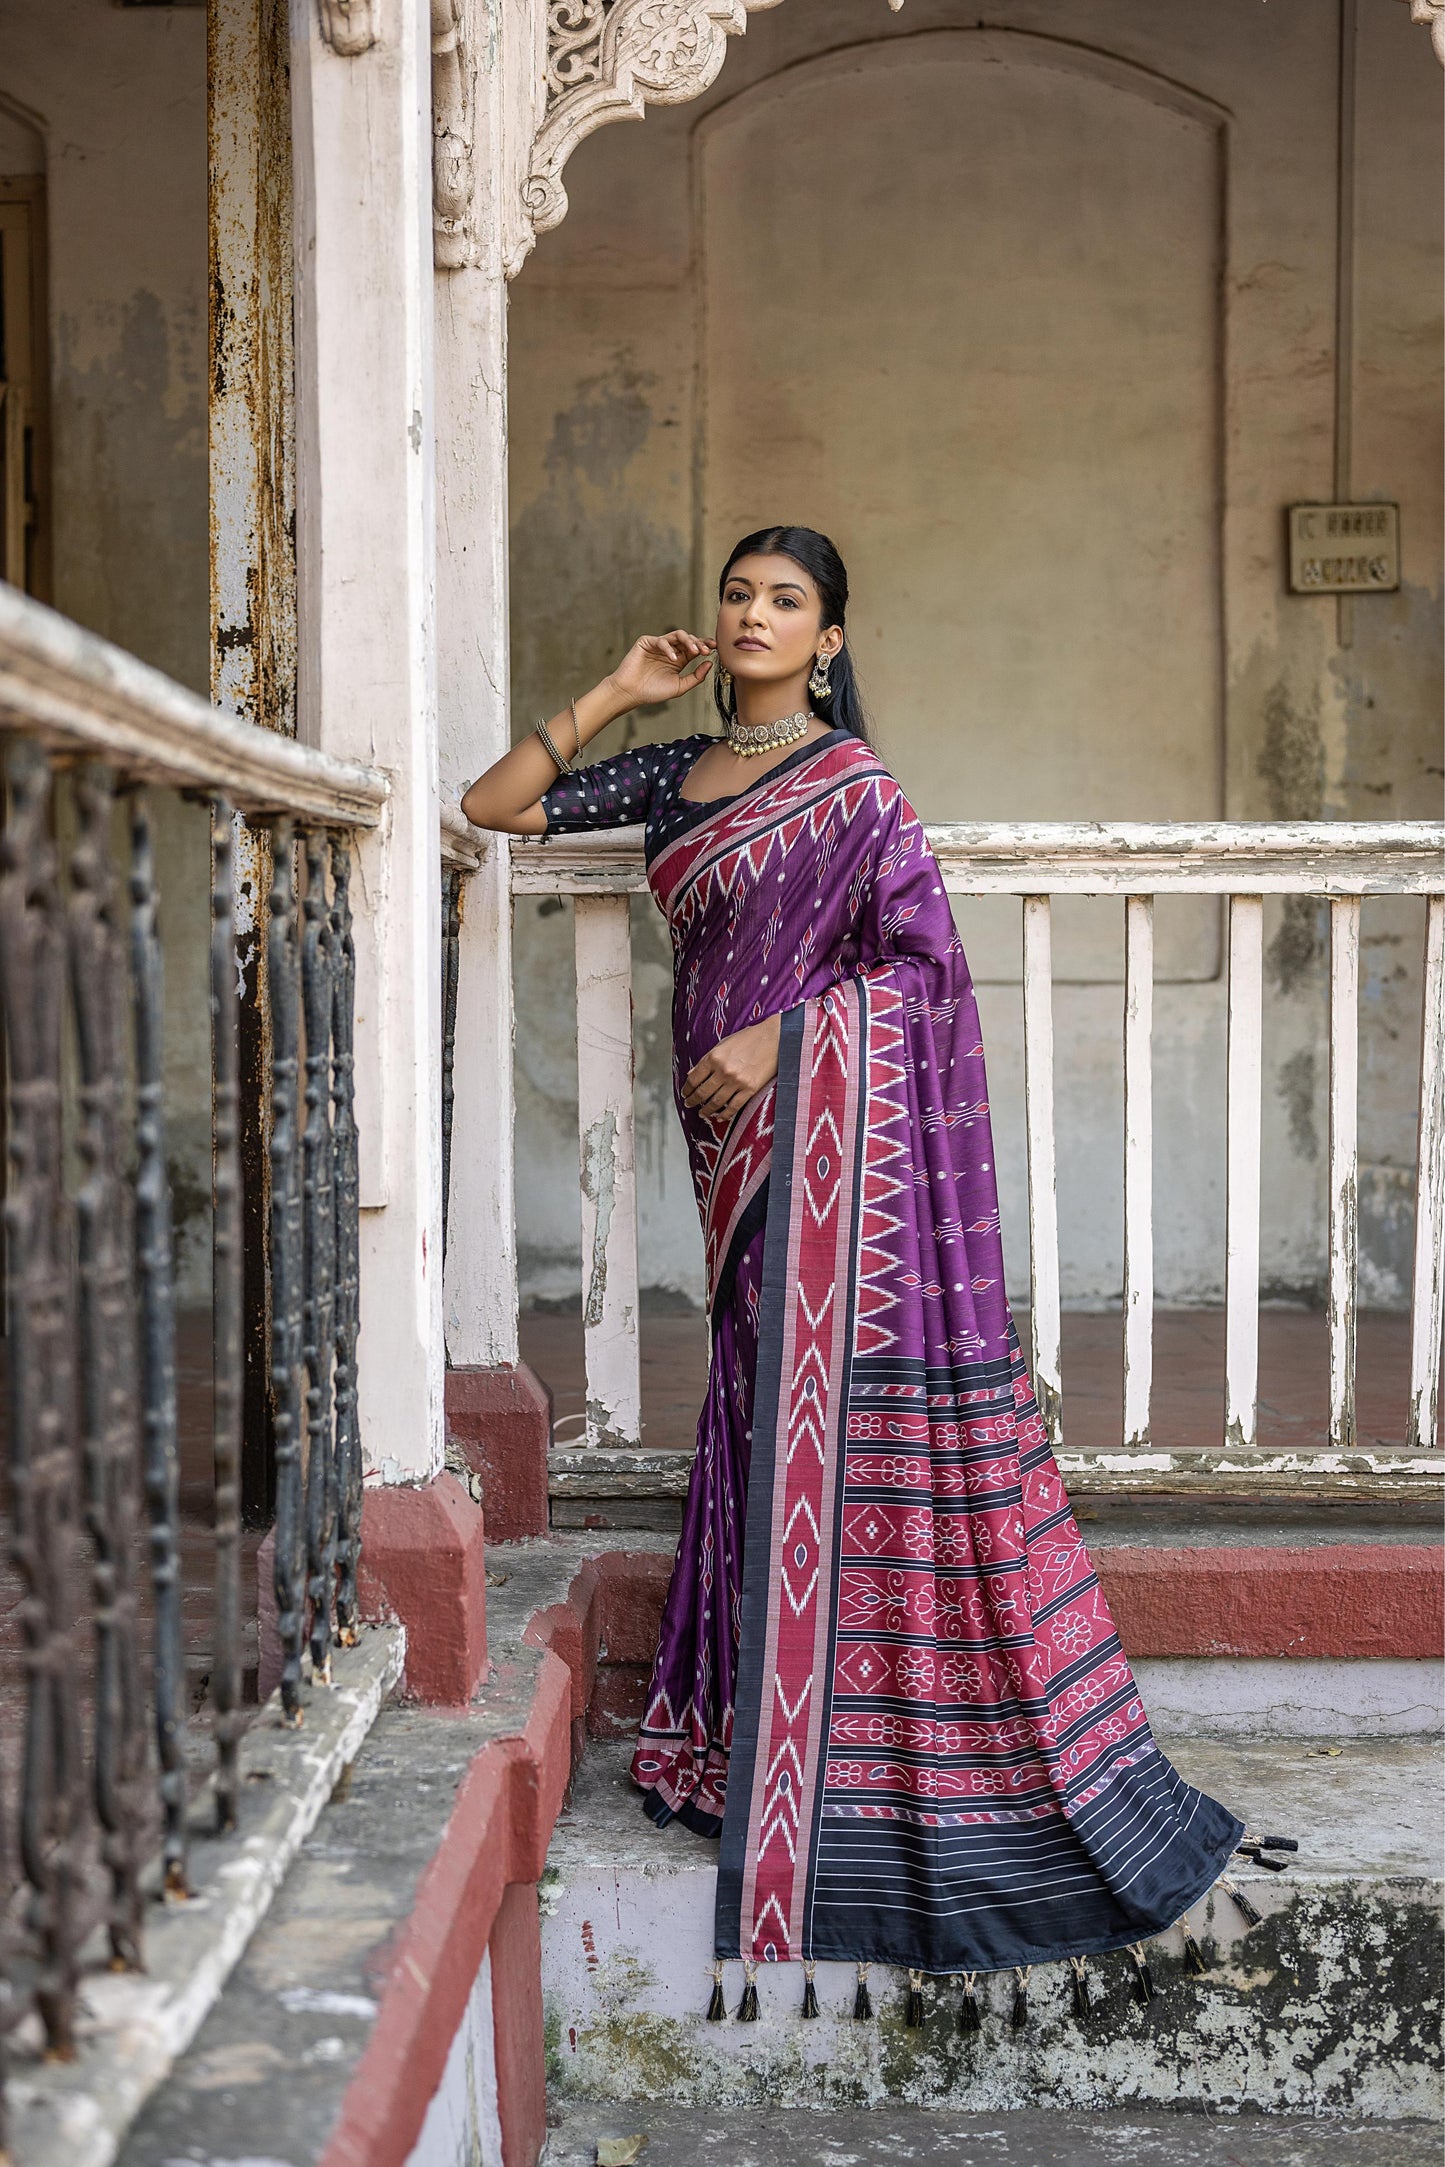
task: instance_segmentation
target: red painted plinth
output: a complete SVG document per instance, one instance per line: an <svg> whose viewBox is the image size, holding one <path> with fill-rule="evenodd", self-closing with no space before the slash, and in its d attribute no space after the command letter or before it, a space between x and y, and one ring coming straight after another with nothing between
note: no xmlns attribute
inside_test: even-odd
<svg viewBox="0 0 1445 2167"><path fill-rule="evenodd" d="M435 1705L463 1705L471 1699L486 1666L485 1569L482 1512L456 1477L445 1472L424 1486L371 1485L364 1491L359 1589L363 1617L375 1620L398 1618L407 1630L406 1688L415 1698Z"/></svg>
<svg viewBox="0 0 1445 2167"><path fill-rule="evenodd" d="M552 1401L550 1392L524 1363L512 1367L458 1368L446 1372L445 1410L450 1440L472 1473L480 1479L489 1539L497 1543L548 1532L547 1452L551 1441Z"/></svg>
<svg viewBox="0 0 1445 2167"><path fill-rule="evenodd" d="M1375 1659L1439 1657L1445 1555L1438 1546L1407 1544L1321 1544L1315 1547L1099 1548L1092 1555L1126 1653L1133 1657L1212 1657Z"/></svg>

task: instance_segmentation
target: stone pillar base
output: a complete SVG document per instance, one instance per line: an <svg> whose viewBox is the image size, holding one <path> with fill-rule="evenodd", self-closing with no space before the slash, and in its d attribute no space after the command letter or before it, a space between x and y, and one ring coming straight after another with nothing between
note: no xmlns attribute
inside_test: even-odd
<svg viewBox="0 0 1445 2167"><path fill-rule="evenodd" d="M363 1493L362 1550L358 1589L362 1617L369 1621L398 1619L407 1629L405 1688L412 1697L438 1706L467 1704L486 1669L485 1571L482 1512L455 1476L445 1473L421 1487L371 1485ZM258 1552L258 1697L263 1703L280 1683L281 1665L273 1575L275 1528L267 1532Z"/></svg>
<svg viewBox="0 0 1445 2167"><path fill-rule="evenodd" d="M548 1533L547 1453L551 1441L552 1399L550 1391L523 1362L513 1366L453 1368L447 1372L445 1405L449 1445L480 1483L489 1539L495 1543Z"/></svg>
<svg viewBox="0 0 1445 2167"><path fill-rule="evenodd" d="M446 1471L424 1486L368 1485L364 1492L359 1590L361 1613L366 1619L398 1618L407 1630L405 1682L408 1694L426 1703L457 1706L469 1702L486 1669L486 1584L482 1512L456 1477Z"/></svg>

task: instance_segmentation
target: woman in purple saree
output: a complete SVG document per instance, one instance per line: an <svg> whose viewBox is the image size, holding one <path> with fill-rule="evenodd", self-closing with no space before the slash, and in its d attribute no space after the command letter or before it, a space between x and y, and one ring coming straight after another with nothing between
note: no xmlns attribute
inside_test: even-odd
<svg viewBox="0 0 1445 2167"><path fill-rule="evenodd" d="M724 570L716 642L683 633L638 643L620 670L474 785L463 806L485 824L538 834L643 822L649 883L673 935L675 1084L702 1218L711 1357L698 1446L633 1773L651 1817L720 1837L713 2014L723 2014L721 1960L744 1960L743 2017L756 2014L755 1965L801 1959L811 2015L815 1959L856 1961L863 2014L869 1962L964 1977L966 2023L975 2016L974 1974L1013 1968L1020 2022L1029 1966L1068 1959L1078 2008L1088 2007L1087 1958L1128 1949L1138 1993L1151 1991L1142 1943L1181 1919L1213 1887L1245 1833L1235 1815L1184 1783L1157 1746L1049 1449L1005 1295L984 1060L972 984L937 865L912 807L864 737L843 630L847 583L833 546L808 529L770 529L741 542ZM573 755L613 715L700 684L716 651L725 739L695 736L576 769Z"/></svg>

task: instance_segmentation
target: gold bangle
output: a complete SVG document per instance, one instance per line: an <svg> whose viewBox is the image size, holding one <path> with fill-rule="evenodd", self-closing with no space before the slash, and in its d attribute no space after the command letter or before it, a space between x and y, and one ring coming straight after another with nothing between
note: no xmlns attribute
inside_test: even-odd
<svg viewBox="0 0 1445 2167"><path fill-rule="evenodd" d="M559 752L552 739L545 719L539 718L535 728L535 733L539 738L560 773L569 775L573 773L573 763Z"/></svg>

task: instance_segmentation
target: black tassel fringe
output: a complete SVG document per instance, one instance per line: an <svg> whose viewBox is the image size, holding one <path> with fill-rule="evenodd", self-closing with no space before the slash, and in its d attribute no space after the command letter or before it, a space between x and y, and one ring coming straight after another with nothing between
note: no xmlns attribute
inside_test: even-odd
<svg viewBox="0 0 1445 2167"><path fill-rule="evenodd" d="M966 1973L964 1977L963 1991L959 2011L958 2028L960 2033L967 2036L977 2035L982 2029L981 2013L975 1990L976 1973Z"/></svg>
<svg viewBox="0 0 1445 2167"><path fill-rule="evenodd" d="M1219 1884L1230 1898L1248 1926L1252 1927L1261 1923L1262 1915L1251 1900L1229 1876L1221 1876Z"/></svg>
<svg viewBox="0 0 1445 2167"><path fill-rule="evenodd" d="M1137 1944L1130 1947L1128 1952L1134 1968L1132 1987L1135 1999L1143 2006L1147 2006L1155 1997L1155 1987L1142 1944Z"/></svg>
<svg viewBox="0 0 1445 2167"><path fill-rule="evenodd" d="M1181 1919L1178 1923L1183 1937L1186 1963L1192 1974L1197 1977L1207 1976L1208 1967L1199 1943L1194 1936L1186 1919Z"/></svg>
<svg viewBox="0 0 1445 2167"><path fill-rule="evenodd" d="M1072 1980L1072 2001L1074 2017L1081 2023L1086 2022L1092 2014L1092 2000L1086 1958L1071 1958Z"/></svg>
<svg viewBox="0 0 1445 2167"><path fill-rule="evenodd" d="M759 2020L759 2006L756 1982L756 1965L750 1962L745 1967L745 1985L743 1995L737 2011L737 2021L742 2022L754 2022Z"/></svg>
<svg viewBox="0 0 1445 2167"><path fill-rule="evenodd" d="M1029 2011L1027 1988L1030 1967L1015 1967L1015 1984L1011 2016L1011 2027L1016 2032L1022 2032L1027 2026Z"/></svg>
<svg viewBox="0 0 1445 2167"><path fill-rule="evenodd" d="M723 1982L723 1968L720 1962L713 1965L713 1985L711 1997L707 2012L707 2022L720 2022L726 2019L727 2013Z"/></svg>
<svg viewBox="0 0 1445 2167"><path fill-rule="evenodd" d="M924 2013L922 1989L922 1974L911 1970L907 2005L906 2022L909 2028L922 2028L924 2021Z"/></svg>
<svg viewBox="0 0 1445 2167"><path fill-rule="evenodd" d="M853 2011L854 2019L858 2021L867 2021L872 2019L874 2013L868 1986L868 1966L860 1963L857 1969L857 1984Z"/></svg>
<svg viewBox="0 0 1445 2167"><path fill-rule="evenodd" d="M815 1966L811 1960L804 1965L805 1984L801 2016L806 2019L813 2019L819 2016L819 2008L814 1984Z"/></svg>

